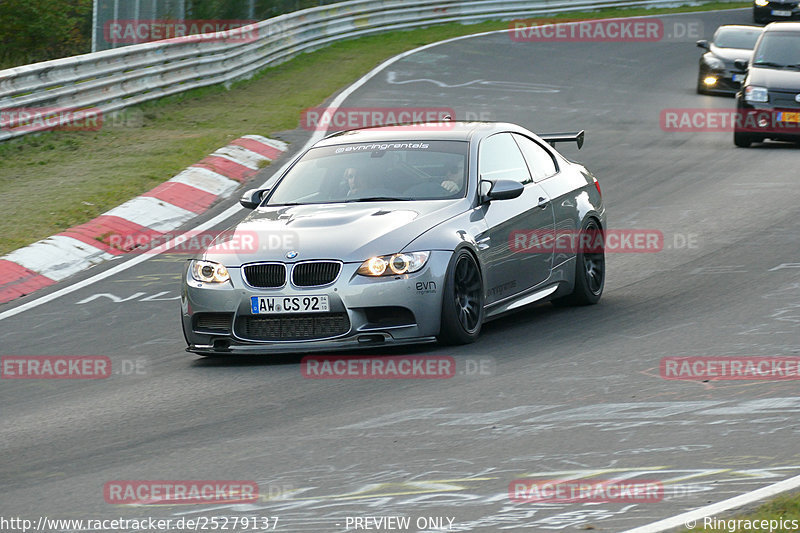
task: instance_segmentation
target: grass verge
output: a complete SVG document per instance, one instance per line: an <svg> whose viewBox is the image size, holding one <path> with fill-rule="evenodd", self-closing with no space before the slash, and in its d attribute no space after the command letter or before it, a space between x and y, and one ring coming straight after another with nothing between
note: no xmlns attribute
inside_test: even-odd
<svg viewBox="0 0 800 533"><path fill-rule="evenodd" d="M109 120L98 132L54 132L7 141L0 145L0 255L87 221L159 184L233 139L246 134L271 135L278 132L297 128L302 110L318 105L335 92L355 80L385 59L413 48L452 37L510 27L508 21L494 21L470 25L447 24L414 30L392 32L341 42L315 52L301 55L279 66L267 69L252 79L234 84L229 90L218 86L194 90L129 109L118 120ZM699 6L665 9L610 9L597 12L561 14L553 18L598 18L647 15L744 7L751 4L721 2Z"/></svg>

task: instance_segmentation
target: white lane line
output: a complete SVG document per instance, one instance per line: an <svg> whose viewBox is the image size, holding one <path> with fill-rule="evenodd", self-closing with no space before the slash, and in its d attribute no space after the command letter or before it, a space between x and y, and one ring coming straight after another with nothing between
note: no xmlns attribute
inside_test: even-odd
<svg viewBox="0 0 800 533"><path fill-rule="evenodd" d="M704 517L714 517L720 513L775 496L781 493L800 487L800 475L798 475L765 487L728 499L646 525L627 530L622 533L658 533L679 527L686 527L691 529L695 527L702 527Z"/></svg>

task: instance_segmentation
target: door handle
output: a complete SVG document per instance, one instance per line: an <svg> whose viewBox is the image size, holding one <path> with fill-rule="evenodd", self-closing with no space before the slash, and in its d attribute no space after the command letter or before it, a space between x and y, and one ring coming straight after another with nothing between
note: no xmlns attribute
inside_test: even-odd
<svg viewBox="0 0 800 533"><path fill-rule="evenodd" d="M548 198L540 197L538 202L537 207L544 209L548 206L550 202Z"/></svg>

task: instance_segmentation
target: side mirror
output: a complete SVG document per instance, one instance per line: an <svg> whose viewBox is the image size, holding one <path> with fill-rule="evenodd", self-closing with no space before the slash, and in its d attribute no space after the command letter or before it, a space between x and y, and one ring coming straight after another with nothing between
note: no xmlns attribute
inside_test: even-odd
<svg viewBox="0 0 800 533"><path fill-rule="evenodd" d="M486 195L489 200L505 200L519 197L524 192L524 186L518 181L507 179L499 179L494 181L490 181L491 187Z"/></svg>
<svg viewBox="0 0 800 533"><path fill-rule="evenodd" d="M709 41L705 40L698 40L696 43L697 47L699 47L708 50L710 49L710 45Z"/></svg>
<svg viewBox="0 0 800 533"><path fill-rule="evenodd" d="M240 204L244 207L248 209L254 209L258 207L261 203L263 199L269 191L269 189L250 189L245 191L240 199Z"/></svg>
<svg viewBox="0 0 800 533"><path fill-rule="evenodd" d="M749 60L738 59L734 61L734 65L737 69L741 71L745 71L749 68L748 67Z"/></svg>

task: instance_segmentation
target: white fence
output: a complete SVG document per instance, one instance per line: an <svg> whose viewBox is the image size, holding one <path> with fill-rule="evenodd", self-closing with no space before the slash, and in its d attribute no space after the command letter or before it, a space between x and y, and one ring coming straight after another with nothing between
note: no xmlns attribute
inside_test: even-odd
<svg viewBox="0 0 800 533"><path fill-rule="evenodd" d="M475 22L494 19L509 19L605 7L679 5L680 0L396 0L354 0L308 9L272 18L247 27L252 32L234 31L158 41L33 64L0 71L0 111L6 110L4 122L0 126L0 141L33 132L52 128L53 122L8 120L15 115L13 110L51 109L53 118L63 109L91 109L105 114L147 101L192 89L249 77L259 70L286 60L302 52L318 48L339 40L390 30L411 28L446 22Z"/></svg>

